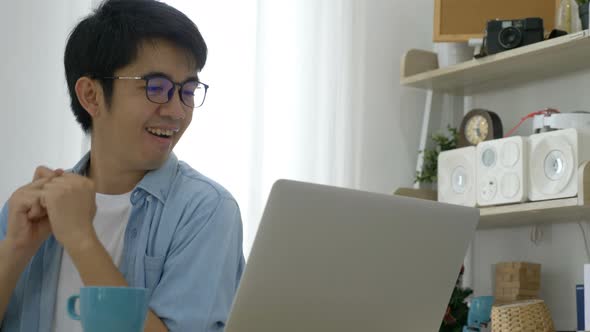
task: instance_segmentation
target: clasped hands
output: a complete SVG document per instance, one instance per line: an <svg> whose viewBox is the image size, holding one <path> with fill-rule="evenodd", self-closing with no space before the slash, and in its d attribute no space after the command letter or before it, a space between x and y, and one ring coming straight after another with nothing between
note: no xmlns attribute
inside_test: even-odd
<svg viewBox="0 0 590 332"><path fill-rule="evenodd" d="M79 249L97 238L92 223L96 213L95 190L94 182L86 177L70 173L64 173L62 169L52 170L42 166L37 168L32 182L16 190L11 197L8 203L9 212L6 239L18 255L32 256L51 233L67 251Z"/></svg>

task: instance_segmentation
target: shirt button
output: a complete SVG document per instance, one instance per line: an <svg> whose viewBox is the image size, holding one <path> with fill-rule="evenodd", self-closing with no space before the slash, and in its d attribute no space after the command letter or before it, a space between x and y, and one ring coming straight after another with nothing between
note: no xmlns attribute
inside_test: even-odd
<svg viewBox="0 0 590 332"><path fill-rule="evenodd" d="M131 239L135 239L137 235L137 228L136 230L135 228L131 230L130 235Z"/></svg>

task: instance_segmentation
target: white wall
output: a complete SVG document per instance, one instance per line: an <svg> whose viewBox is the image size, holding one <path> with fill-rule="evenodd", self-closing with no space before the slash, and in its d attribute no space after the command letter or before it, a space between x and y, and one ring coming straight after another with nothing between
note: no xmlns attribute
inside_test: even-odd
<svg viewBox="0 0 590 332"><path fill-rule="evenodd" d="M360 187L366 190L385 193L390 193L398 187L411 187L414 179L422 116L424 108L425 92L414 89L401 88L399 83L400 75L400 63L403 53L410 48L432 49L432 28L433 6L431 0L414 0L410 1L396 0L365 1L366 11L366 46L365 109L366 115L363 130L364 134L361 160L362 170L360 177Z"/></svg>
<svg viewBox="0 0 590 332"><path fill-rule="evenodd" d="M478 231L475 241L473 261L475 274L474 285L476 292L482 295L492 293L492 274L491 265L501 261L516 260L542 263L541 297L547 302L553 317L557 330L576 330L575 284L583 283L583 264L588 262L581 230L576 223L551 225L543 227L544 239L537 247L529 240L531 227ZM590 69L582 72L567 75L540 82L510 87L497 91L475 95L473 99L474 107L486 108L497 112L501 118L505 128L505 132L517 124L521 117L531 112L549 107L559 108L563 113L578 110L590 110L590 95L586 92L590 76ZM516 134L523 135L530 135L532 131L532 121L528 120Z"/></svg>
<svg viewBox="0 0 590 332"><path fill-rule="evenodd" d="M63 68L63 55L66 39L77 20L90 11L90 0L56 0L48 1L28 0L4 1L0 13L0 39L2 43L2 51L0 55L0 128L0 155L2 159L0 166L0 204L4 203L15 189L30 181L36 166L41 165L69 168L78 160L81 154L82 131L78 127L70 110Z"/></svg>

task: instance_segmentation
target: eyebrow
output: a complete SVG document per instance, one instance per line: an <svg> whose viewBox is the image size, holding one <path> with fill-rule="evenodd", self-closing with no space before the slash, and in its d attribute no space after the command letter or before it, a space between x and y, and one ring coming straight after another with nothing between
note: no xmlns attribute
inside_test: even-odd
<svg viewBox="0 0 590 332"><path fill-rule="evenodd" d="M174 82L174 80L167 74L163 72L156 71L152 71L144 74L140 76L143 77L158 76L162 76L165 77ZM183 81L177 83L182 83L184 82L191 81L195 80L200 82L198 75L193 75L184 79Z"/></svg>

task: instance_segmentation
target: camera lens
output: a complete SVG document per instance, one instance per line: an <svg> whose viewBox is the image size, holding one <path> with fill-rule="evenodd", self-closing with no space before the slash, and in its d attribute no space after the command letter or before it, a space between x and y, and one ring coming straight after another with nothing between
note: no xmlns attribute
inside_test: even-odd
<svg viewBox="0 0 590 332"><path fill-rule="evenodd" d="M501 46L506 49L511 49L516 47L520 45L522 41L522 34L520 30L514 27L507 27L502 29L498 37L498 41Z"/></svg>

